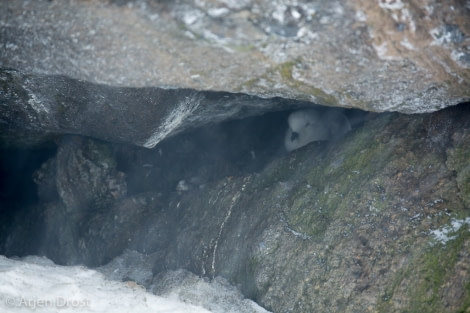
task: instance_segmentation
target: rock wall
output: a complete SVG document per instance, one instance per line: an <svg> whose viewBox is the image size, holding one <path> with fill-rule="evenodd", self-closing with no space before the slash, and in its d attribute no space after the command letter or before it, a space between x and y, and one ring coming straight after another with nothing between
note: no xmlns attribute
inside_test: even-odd
<svg viewBox="0 0 470 313"><path fill-rule="evenodd" d="M469 245L470 241L470 170L469 165L470 129L468 104L455 105L470 100L469 57L470 5L463 1L412 0L308 1L220 0L178 1L124 0L15 1L0 1L0 148L55 145L58 151L33 174L39 198L21 203L20 209L1 201L0 254L10 255L41 254L61 264L104 265L127 249L148 257L153 264L152 275L181 267L204 277L221 276L240 286L244 294L273 312L339 311L344 312L468 312L470 305ZM364 121L341 139L313 143L287 154L283 147L287 116L292 110L321 105L389 113L364 115Z"/></svg>
<svg viewBox="0 0 470 313"><path fill-rule="evenodd" d="M17 221L34 220L43 227L32 229L18 221L1 248L3 253L10 254L30 238L42 238L35 253L44 254L59 263L103 265L127 249L136 250L152 260L154 274L173 269L184 268L206 277L222 276L240 287L244 294L273 312L343 311L418 312L465 312L469 306L469 248L470 236L468 148L470 144L469 106L462 105L430 114L409 116L393 113L369 116L363 124L337 141L312 143L289 154L277 152L274 144L267 144L262 150L252 150L246 141L257 133L246 126L221 126L205 130L195 137L190 134L176 137L153 150L100 143L90 139L72 138L60 142L57 156L43 165L36 175L42 197L38 205L24 213ZM223 139L218 147L229 150L225 155L217 152L217 140L210 140L212 151L200 143L210 135ZM276 145L282 146L282 132Z"/></svg>
<svg viewBox="0 0 470 313"><path fill-rule="evenodd" d="M188 89L171 89L155 87L142 88L116 87L77 80L64 76L50 75L26 74L10 69L0 69L0 79L2 86L0 93L2 110L0 112L0 143L5 146L34 146L58 136L72 134L92 137L106 141L131 144L148 148L153 148L162 140L187 130L227 120L244 118L282 109L293 108L315 104L278 98L265 99L253 96L223 92L199 91Z"/></svg>
<svg viewBox="0 0 470 313"><path fill-rule="evenodd" d="M369 311L374 312L454 312L468 309L468 265L470 224L467 195L468 176L466 172L469 140L468 108L461 108L423 116L384 115L368 122L343 140L329 144L312 145L271 163L260 173L219 181L206 192L189 192L174 200L173 209L182 211L178 224L175 256L169 255L178 264L205 275L222 275L242 285L245 293L274 312L340 311L345 312Z"/></svg>
<svg viewBox="0 0 470 313"><path fill-rule="evenodd" d="M95 83L129 87L168 86L206 90L240 92L259 96L303 100L323 105L359 108L374 111L398 111L407 113L430 112L469 100L469 62L470 9L467 2L455 0L443 3L435 0L391 1L385 0L337 1L275 1L259 0L235 1L192 0L174 2L145 0L127 1L96 0L90 1L18 1L3 1L0 5L0 68L16 68L24 73L37 73L51 75L63 75Z"/></svg>

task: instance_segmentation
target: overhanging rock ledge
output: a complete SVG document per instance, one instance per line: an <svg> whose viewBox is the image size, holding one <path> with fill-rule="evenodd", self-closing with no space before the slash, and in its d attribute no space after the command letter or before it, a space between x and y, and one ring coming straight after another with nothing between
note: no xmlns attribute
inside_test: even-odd
<svg viewBox="0 0 470 313"><path fill-rule="evenodd" d="M64 75L76 79L113 86L138 87L172 86L176 88L243 93L264 98L280 97L331 106L353 107L376 112L395 111L406 113L430 112L470 100L470 53L469 48L470 10L466 2L454 0L444 3L434 0L404 2L380 0L342 1L286 1L248 0L239 2L229 1L192 1L110 0L72 1L3 1L0 5L0 68L16 68L22 73L37 73L47 75Z"/></svg>

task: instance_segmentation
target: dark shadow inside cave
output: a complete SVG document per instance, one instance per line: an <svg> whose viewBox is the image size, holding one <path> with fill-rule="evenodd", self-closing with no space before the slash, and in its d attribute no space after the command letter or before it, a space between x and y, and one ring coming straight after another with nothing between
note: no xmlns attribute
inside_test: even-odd
<svg viewBox="0 0 470 313"><path fill-rule="evenodd" d="M273 158L281 156L286 153L282 147L283 137L287 126L286 117L289 112L275 112L260 116L224 122L190 130L165 140L152 149L148 149L124 145L115 146L118 165L118 169L126 173L129 194L158 190L164 193L175 191L179 181L184 181L189 189L226 176L238 176L248 172L255 172L261 170L263 166Z"/></svg>
<svg viewBox="0 0 470 313"><path fill-rule="evenodd" d="M250 173L259 172L271 161L287 154L283 144L287 126L287 117L293 110L267 113L263 115L236 120L232 120L195 129L191 129L161 142L153 150L134 146L97 141L99 146L106 146L106 151L110 152L117 171L124 173L127 191L126 198L147 193L158 194L163 208L172 194L191 189L204 188L206 184L231 176L236 177ZM47 160L57 156L57 146L63 146L65 142L74 142L64 138L57 137L55 143L49 142L42 147L34 149L2 149L0 156L0 254L8 256L24 256L34 254L44 254L57 263L88 262L80 259L70 261L67 256L60 256L61 250L43 246L51 244L46 237L51 236L57 245L63 244L53 235L47 234L52 227L45 222L49 204L60 198L55 184L59 183L49 168L53 163L38 171ZM86 208L80 208L88 217L102 213L103 208L91 204ZM345 114L351 119L362 121L366 113L359 110L345 110ZM50 171L47 184L40 182L40 197L38 197L38 187L32 178ZM82 149L86 161L88 148L72 143L71 150ZM108 257L95 259L88 264L98 265L110 259ZM69 218L67 214L55 220L56 224ZM80 227L87 228L80 224L84 217L75 217ZM73 162L68 164L70 172L75 171ZM59 238L61 225L57 225L57 231ZM83 236L77 229L76 238Z"/></svg>
<svg viewBox="0 0 470 313"><path fill-rule="evenodd" d="M54 156L56 149L54 145L47 143L44 147L32 149L14 148L0 149L0 250L0 254L4 254L4 248L8 241L10 232L16 224L20 223L25 225L24 229L29 229L31 235L38 231L37 220L29 220L20 218L28 215L28 210L38 202L37 186L33 180L33 174L46 160ZM20 255L36 253L38 241L33 236L25 238L23 247L14 247L10 253Z"/></svg>

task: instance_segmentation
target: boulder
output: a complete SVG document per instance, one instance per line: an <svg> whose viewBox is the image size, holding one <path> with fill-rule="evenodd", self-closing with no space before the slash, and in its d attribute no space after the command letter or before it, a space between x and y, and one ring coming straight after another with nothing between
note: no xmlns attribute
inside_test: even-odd
<svg viewBox="0 0 470 313"><path fill-rule="evenodd" d="M307 101L323 105L358 108L373 111L397 111L407 113L430 112L468 100L470 96L469 6L463 1L454 0L444 3L434 0L408 2L383 0L339 1L281 1L255 0L233 1L223 0L179 1L123 0L63 1L18 1L3 1L0 5L0 67L17 69L23 73L36 73L48 75L63 75L94 83L130 87L168 87L243 93L268 98L277 97Z"/></svg>

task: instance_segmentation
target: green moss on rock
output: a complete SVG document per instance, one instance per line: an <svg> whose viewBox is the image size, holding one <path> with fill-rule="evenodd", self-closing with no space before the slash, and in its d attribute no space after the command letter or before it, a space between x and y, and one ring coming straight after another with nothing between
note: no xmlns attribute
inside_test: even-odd
<svg viewBox="0 0 470 313"><path fill-rule="evenodd" d="M459 308L458 312L466 312L469 308L470 293L468 289L469 280L459 279L461 269L458 265L468 257L468 246L470 242L470 233L467 227L463 227L456 232L449 234L455 238L444 243L431 243L431 245L413 250L410 262L395 274L392 282L379 300L378 312L414 312L418 313L439 312L449 312ZM462 290L467 294L461 295Z"/></svg>
<svg viewBox="0 0 470 313"><path fill-rule="evenodd" d="M269 263L273 271L280 272L289 277L276 282L297 297L291 310L298 312L334 306L338 310L350 312L364 308L360 305L373 293L378 297L367 310L375 312L466 312L470 296L468 290L470 275L462 272L468 265L470 234L467 226L450 235L456 237L445 245L433 241L431 231L447 225L454 219L466 219L469 213L455 195L456 179L448 167L458 176L467 171L468 149L462 144L455 147L442 131L434 135L436 124L433 116L410 116L394 114L384 114L376 117L338 141L327 143L314 143L293 152L283 160L272 163L254 180L272 196L261 196L265 199L274 198L261 207L273 206L279 210L287 239L279 244L276 255L257 254L259 269ZM259 291L258 295L277 293L274 284L268 291ZM261 301L270 304L272 300L267 296L260 296ZM463 178L457 178L460 190L462 191ZM450 117L437 117L447 124ZM272 264L272 258L285 265ZM290 284L293 279L297 285ZM297 279L297 275L306 275Z"/></svg>
<svg viewBox="0 0 470 313"><path fill-rule="evenodd" d="M350 213L356 198L367 197L371 200L369 204L373 210L381 211L385 209L385 202L378 200L375 194L377 190L370 190L371 178L376 176L372 183L380 191L380 178L377 174L393 156L389 148L370 135L373 129L386 125L389 117L385 117L371 123L367 126L351 134L337 143L342 147L341 153L325 143L320 143L306 148L299 152L300 155L307 153L311 154L310 158L302 161L306 163L298 166L309 168L303 174L302 181L305 181L290 195L289 208L286 212L288 224L297 231L305 234L314 238L320 238L332 220L341 219ZM326 151L327 155L322 157L326 148L331 150ZM365 195L372 192L370 196Z"/></svg>

